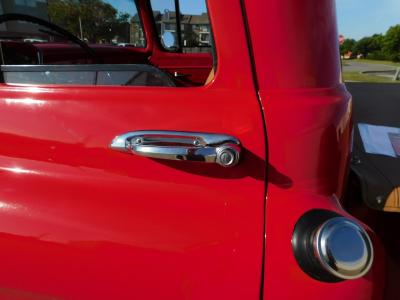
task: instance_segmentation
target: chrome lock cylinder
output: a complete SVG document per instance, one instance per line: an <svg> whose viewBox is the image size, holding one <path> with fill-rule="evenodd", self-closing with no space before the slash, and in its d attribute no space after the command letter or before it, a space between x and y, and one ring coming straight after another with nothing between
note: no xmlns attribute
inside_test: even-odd
<svg viewBox="0 0 400 300"><path fill-rule="evenodd" d="M238 145L230 143L228 143L218 147L216 150L216 163L224 167L232 167L238 164L240 160L240 157L241 149Z"/></svg>

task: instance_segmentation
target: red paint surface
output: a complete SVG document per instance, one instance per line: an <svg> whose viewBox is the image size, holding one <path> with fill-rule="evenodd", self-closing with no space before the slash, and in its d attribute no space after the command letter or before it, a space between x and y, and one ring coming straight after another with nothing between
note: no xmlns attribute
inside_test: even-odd
<svg viewBox="0 0 400 300"><path fill-rule="evenodd" d="M221 46L219 76L211 86L199 88L76 87L23 87L1 86L0 91L0 140L0 257L4 258L0 273L0 298L35 299L59 298L66 299L258 299L262 266L265 172L266 167L262 117L253 84L243 23L230 24L231 19L241 20L240 3L233 4L228 12L220 14L223 3L219 1L212 5L216 26L222 29L216 35L220 45L233 45L238 39L242 41L233 54ZM144 129L194 131L231 134L239 139L245 148L244 159L240 165L231 169L204 164L160 161L113 151L107 148L114 137L125 132ZM230 62L233 55L241 55L242 63L234 68ZM228 34L223 30L229 23L233 33Z"/></svg>
<svg viewBox="0 0 400 300"><path fill-rule="evenodd" d="M211 53L178 53L166 52L156 48L153 52L150 61L152 64L173 75L176 73L183 75L182 80L182 84L186 85L197 86L204 85L209 75L213 65L213 61Z"/></svg>
<svg viewBox="0 0 400 300"><path fill-rule="evenodd" d="M258 1L245 1L259 86L259 93L265 115L268 141L268 161L271 166L268 178L266 220L266 250L264 286L264 299L381 299L384 292L384 269L383 252L380 242L374 237L376 255L373 269L364 278L333 284L319 282L309 277L299 268L294 257L291 245L291 236L297 220L306 212L313 209L327 209L346 215L339 204L347 174L351 143L352 113L352 104L351 97L341 82L338 37L334 1L291 1L269 0L262 3Z"/></svg>
<svg viewBox="0 0 400 300"><path fill-rule="evenodd" d="M350 147L351 105L350 96L341 84L333 1L245 1L259 91L255 90L240 3L232 0L227 10L226 1L216 0L208 3L217 47L218 67L214 82L205 87L190 88L84 87L41 87L1 86L0 93L0 255L3 259L0 272L0 299L260 299L261 279L265 299L379 299L383 290L382 251L376 240L376 260L373 271L362 279L327 285L311 279L298 266L291 250L291 235L297 219L308 210L318 208L330 209L344 214L337 201L342 193ZM239 166L229 169L208 165L158 161L111 151L108 146L114 136L128 131L145 129L195 131L230 134L240 139L245 149L244 159ZM268 145L266 150L262 112L266 122ZM266 245L263 277L263 243ZM265 176L268 152L269 176ZM264 211L266 182L267 186L267 205ZM256 92L261 98L261 112ZM310 44L317 48L312 53Z"/></svg>

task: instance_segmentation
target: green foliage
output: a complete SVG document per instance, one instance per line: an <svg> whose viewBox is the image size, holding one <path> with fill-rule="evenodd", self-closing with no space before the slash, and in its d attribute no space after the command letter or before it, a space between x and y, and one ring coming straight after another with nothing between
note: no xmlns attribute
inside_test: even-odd
<svg viewBox="0 0 400 300"><path fill-rule="evenodd" d="M396 26L391 27L387 32L384 38L383 43L383 51L388 59L393 61L398 62L400 61L400 25L396 25Z"/></svg>
<svg viewBox="0 0 400 300"><path fill-rule="evenodd" d="M374 35L371 37L366 37L362 39L357 42L354 48L354 52L358 54L362 54L365 58L372 56L377 57L381 55L383 39L384 39L382 35Z"/></svg>
<svg viewBox="0 0 400 300"><path fill-rule="evenodd" d="M390 28L385 35L380 34L376 34L369 37L365 37L358 41L355 41L351 39L346 39L343 45L340 46L341 56L351 51L355 55L361 54L365 58L376 60L388 60L398 62L400 61L400 25L397 25Z"/></svg>
<svg viewBox="0 0 400 300"><path fill-rule="evenodd" d="M111 5L101 0L48 0L48 9L50 20L54 23L64 28L77 36L81 37L80 26L80 21L82 26L82 32L83 38L91 43L96 43L105 42L109 43L116 37L125 37L129 36L129 21L130 16L127 14L121 14Z"/></svg>
<svg viewBox="0 0 400 300"><path fill-rule="evenodd" d="M344 43L341 45L340 46L340 51L341 55L344 55L349 52L353 52L357 42L353 39L345 39Z"/></svg>

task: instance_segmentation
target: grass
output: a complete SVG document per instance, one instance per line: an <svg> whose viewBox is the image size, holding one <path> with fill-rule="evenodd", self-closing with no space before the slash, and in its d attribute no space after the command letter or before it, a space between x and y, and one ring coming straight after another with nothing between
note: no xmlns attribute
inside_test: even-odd
<svg viewBox="0 0 400 300"><path fill-rule="evenodd" d="M400 63L389 61L380 61L376 60L362 59L363 60L358 60L363 63L374 64L380 64L387 65L391 66L400 67Z"/></svg>
<svg viewBox="0 0 400 300"><path fill-rule="evenodd" d="M355 61L359 63L374 64L379 64L391 66L398 67L400 67L400 63L398 63L390 61L377 60L363 59L352 59L350 60L343 60L343 65L346 65L346 61Z"/></svg>
<svg viewBox="0 0 400 300"><path fill-rule="evenodd" d="M348 72L344 71L343 76L345 81L352 81L372 83L400 83L400 81L394 81L390 78L381 77L357 72ZM347 63L347 62L356 61L357 63L374 64L378 64L391 66L396 67L400 67L400 63L393 62L389 61L384 61L365 59L354 59L350 60L343 60L343 66L349 65Z"/></svg>
<svg viewBox="0 0 400 300"><path fill-rule="evenodd" d="M396 84L400 83L400 81L393 81L392 79L383 77L373 76L356 72L344 72L343 74L344 80L345 82L350 81L362 82L373 83L392 83Z"/></svg>

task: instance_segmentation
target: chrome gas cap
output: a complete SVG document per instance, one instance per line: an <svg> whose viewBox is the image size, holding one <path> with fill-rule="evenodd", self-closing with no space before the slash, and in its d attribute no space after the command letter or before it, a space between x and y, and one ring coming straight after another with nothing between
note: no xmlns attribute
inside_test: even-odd
<svg viewBox="0 0 400 300"><path fill-rule="evenodd" d="M292 245L295 257L298 264L303 271L313 278L320 281L333 283L353 279L357 279L363 276L370 270L374 258L373 245L368 234L361 225L351 219L342 216L335 212L326 210L311 210L303 215L298 221L294 229L292 240Z"/></svg>
<svg viewBox="0 0 400 300"><path fill-rule="evenodd" d="M335 276L342 279L354 279L362 277L368 272L371 267L373 259L373 250L371 241L367 233L361 226L347 218L341 217L337 217L329 220L320 226L315 235L313 241L314 252L322 266L326 271Z"/></svg>

